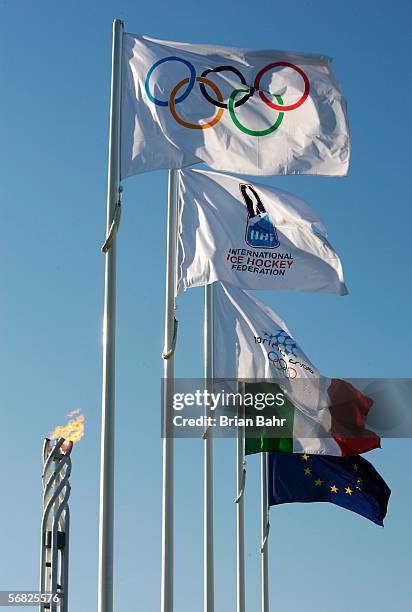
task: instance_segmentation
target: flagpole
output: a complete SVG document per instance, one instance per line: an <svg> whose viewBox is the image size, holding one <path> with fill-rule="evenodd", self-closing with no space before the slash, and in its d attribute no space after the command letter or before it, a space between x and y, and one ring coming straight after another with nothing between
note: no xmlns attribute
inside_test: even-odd
<svg viewBox="0 0 412 612"><path fill-rule="evenodd" d="M98 595L98 612L113 612L113 543L114 521L114 456L115 406L115 330L116 288L116 235L118 223L113 225L118 207L119 195L119 137L120 115L121 55L123 21L116 19L113 23L110 113L108 173L106 237L112 236L105 255L105 286L104 297L102 409L100 483Z"/></svg>
<svg viewBox="0 0 412 612"><path fill-rule="evenodd" d="M211 433L212 429L207 427L204 438L204 612L214 612L214 533L213 510L213 442ZM209 284L205 286L205 310L204 333L205 365L205 371L206 385L212 389L214 372L213 365L213 353L214 349L213 334L213 304L214 284ZM205 413L209 417L209 412L206 406Z"/></svg>
<svg viewBox="0 0 412 612"><path fill-rule="evenodd" d="M262 600L261 606L262 612L269 612L269 595L268 572L268 506L267 483L267 453L263 451L260 455L261 467L261 536L262 540L261 551L262 556L261 560L262 588L261 594Z"/></svg>
<svg viewBox="0 0 412 612"><path fill-rule="evenodd" d="M245 478L246 474L244 462L244 446L243 431L241 427L238 427L237 436L237 486L238 496L236 500L237 506L237 612L245 612L245 564L244 541L244 498Z"/></svg>
<svg viewBox="0 0 412 612"><path fill-rule="evenodd" d="M176 259L177 229L177 170L169 170L168 181L167 245L166 254L165 324L164 333L164 351L162 356L164 360L164 419L167 424L171 409L174 385L174 352L176 339L177 325L175 318ZM161 580L161 612L173 612L174 560L174 441L169 432L165 431L163 439L162 498L162 557Z"/></svg>

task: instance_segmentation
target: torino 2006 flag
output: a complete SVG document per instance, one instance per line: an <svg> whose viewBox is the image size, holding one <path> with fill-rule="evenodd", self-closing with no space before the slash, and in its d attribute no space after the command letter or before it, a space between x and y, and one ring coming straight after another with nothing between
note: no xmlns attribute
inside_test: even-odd
<svg viewBox="0 0 412 612"><path fill-rule="evenodd" d="M346 294L341 263L325 236L323 226L317 215L304 201L289 193L219 173L188 169L179 172L179 189L180 207L177 292L180 293L190 287L208 284L220 280L245 289L307 291Z"/></svg>
<svg viewBox="0 0 412 612"><path fill-rule="evenodd" d="M229 285L217 282L214 286L213 315L213 332L216 339L215 345L220 347L213 354L214 374L216 378L250 379L256 380L259 388L269 385L280 387L285 394L289 413L288 425L292 434L291 438L258 440L258 446L252 440L246 440L246 453L250 453L274 449L301 453L335 455L354 455L374 449L380 445L379 437L365 429L365 418L373 402L345 381L323 377L305 354L282 319L264 304L249 293Z"/></svg>
<svg viewBox="0 0 412 612"><path fill-rule="evenodd" d="M349 162L349 139L345 101L330 66L331 60L325 56L269 50L265 51L171 42L128 34L124 36L123 59L122 118L122 177L162 168L180 168L203 162L213 169L258 175L291 174L346 175Z"/></svg>

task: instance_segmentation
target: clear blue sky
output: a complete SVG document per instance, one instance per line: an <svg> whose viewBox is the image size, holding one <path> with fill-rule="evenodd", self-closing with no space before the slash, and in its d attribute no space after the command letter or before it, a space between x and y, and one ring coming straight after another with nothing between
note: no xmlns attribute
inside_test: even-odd
<svg viewBox="0 0 412 612"><path fill-rule="evenodd" d="M68 2L0 0L1 89L0 108L0 191L1 219L0 260L0 374L1 420L0 589L37 588L41 505L41 451L43 437L73 409L80 406L87 418L87 437L73 451L70 612L89 612L96 608L103 263L100 246L104 237L111 32L112 18L123 18L127 31L183 41L320 52L334 57L334 68L348 100L352 139L351 169L348 178L272 177L265 182L297 193L321 213L344 266L350 295L344 298L324 295L265 293L262 298L286 320L308 355L323 373L336 376L411 377L411 278L410 133L411 120L410 29L412 10L407 2L373 0L269 2L168 2L96 1ZM115 589L116 611L156 612L159 608L161 476L160 399L165 247L166 171L129 179L125 184L124 207L119 239ZM271 510L270 565L272 610L316 612L402 612L410 608L412 551L410 521L412 499L411 440L383 440L383 448L369 456L393 490L385 529L332 505L286 506ZM202 605L202 443L180 439L176 445L176 612L198 612ZM216 445L216 612L235 612L235 441L219 440ZM176 370L181 377L202 376L202 289L189 291L179 302L180 330ZM250 612L258 610L259 572L258 459L248 461L246 522L247 599ZM143 230L146 221L160 230L154 239Z"/></svg>

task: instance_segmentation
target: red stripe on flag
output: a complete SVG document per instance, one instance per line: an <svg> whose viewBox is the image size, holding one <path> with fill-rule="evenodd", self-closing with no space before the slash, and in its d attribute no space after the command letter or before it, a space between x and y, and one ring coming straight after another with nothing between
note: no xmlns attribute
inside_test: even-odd
<svg viewBox="0 0 412 612"><path fill-rule="evenodd" d="M374 401L363 394L349 383L340 379L333 379L328 391L331 402L329 409L332 417L331 428L331 434L339 445L342 451L342 455L349 456L363 453L380 447L380 438L373 432L366 429L365 424L367 415Z"/></svg>

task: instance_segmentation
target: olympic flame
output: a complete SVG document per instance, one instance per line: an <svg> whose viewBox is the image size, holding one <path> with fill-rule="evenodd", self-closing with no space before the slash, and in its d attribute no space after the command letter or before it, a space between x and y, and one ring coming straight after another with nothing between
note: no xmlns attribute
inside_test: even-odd
<svg viewBox="0 0 412 612"><path fill-rule="evenodd" d="M74 443L80 440L84 435L84 429L85 417L81 413L80 409L75 409L68 414L67 417L69 419L67 425L58 425L49 435L50 440L55 440L60 438L64 438L67 442L71 441Z"/></svg>

